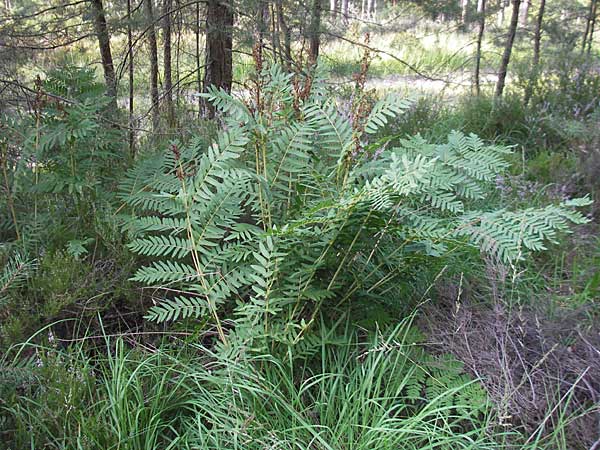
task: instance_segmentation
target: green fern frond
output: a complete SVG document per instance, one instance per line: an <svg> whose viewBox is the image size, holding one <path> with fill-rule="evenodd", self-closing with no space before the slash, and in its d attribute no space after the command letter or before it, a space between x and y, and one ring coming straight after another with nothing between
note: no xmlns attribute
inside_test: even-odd
<svg viewBox="0 0 600 450"><path fill-rule="evenodd" d="M412 102L397 95L392 93L377 102L373 107L364 125L364 129L367 134L373 134L386 125L389 118L393 118L399 115L409 108Z"/></svg>
<svg viewBox="0 0 600 450"><path fill-rule="evenodd" d="M194 297L178 296L171 299L162 299L160 303L150 308L147 315L143 317L147 320L154 321L159 323L169 321L175 321L179 319L184 319L192 317L196 318L204 316L208 313L208 305L206 299L199 297Z"/></svg>

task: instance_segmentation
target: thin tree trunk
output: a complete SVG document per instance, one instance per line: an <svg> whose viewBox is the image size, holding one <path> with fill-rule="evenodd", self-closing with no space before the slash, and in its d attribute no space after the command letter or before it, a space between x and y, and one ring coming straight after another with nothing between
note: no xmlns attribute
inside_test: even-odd
<svg viewBox="0 0 600 450"><path fill-rule="evenodd" d="M228 1L212 0L207 0L206 28L206 46L205 50L206 60L206 67L204 75L204 91L211 85L229 92L231 91L233 66L232 63L232 36L234 17L233 11ZM214 117L214 109L211 104L206 104L208 118Z"/></svg>
<svg viewBox="0 0 600 450"><path fill-rule="evenodd" d="M341 10L344 22L347 23L349 18L349 0L342 0L341 6Z"/></svg>
<svg viewBox="0 0 600 450"><path fill-rule="evenodd" d="M518 25L519 12L521 0L512 0L513 9L512 10L512 15L509 29L506 43L498 77L495 94L496 98L500 98L503 93L505 85L508 68Z"/></svg>
<svg viewBox="0 0 600 450"><path fill-rule="evenodd" d="M158 54L156 34L155 30L152 0L144 0L146 15L146 19L148 23L148 38L150 62L150 86L152 117L152 127L154 131L158 131L160 118L158 108L159 101L158 86Z"/></svg>
<svg viewBox="0 0 600 450"><path fill-rule="evenodd" d="M285 20L283 8L283 4L282 0L277 0L276 2L277 16L279 27L283 35L284 43L284 58L286 66L289 72L291 69L292 60L291 47L291 33L289 28Z"/></svg>
<svg viewBox="0 0 600 450"><path fill-rule="evenodd" d="M474 87L475 93L478 97L480 94L480 71L482 48L482 43L484 34L485 24L486 0L479 0L478 5L478 29L476 49L475 63L474 80Z"/></svg>
<svg viewBox="0 0 600 450"><path fill-rule="evenodd" d="M588 56L591 52L593 41L594 32L595 28L595 24L597 16L597 7L598 1L594 0L593 5L593 7L591 15L591 21L588 39L587 50L587 51Z"/></svg>
<svg viewBox="0 0 600 450"><path fill-rule="evenodd" d="M311 65L316 64L319 54L320 42L321 14L322 8L321 2L323 0L313 0L312 9L310 28L309 56L309 61Z"/></svg>
<svg viewBox="0 0 600 450"><path fill-rule="evenodd" d="M200 0L196 4L196 11L194 33L195 31L195 49L196 69L197 85L198 93L202 92L202 82L200 58ZM198 96L198 113L200 118L202 112L202 98Z"/></svg>
<svg viewBox="0 0 600 450"><path fill-rule="evenodd" d="M264 47L264 44L267 34L269 18L268 0L258 0L258 3L256 13L256 22L255 37L255 41L260 44L261 48Z"/></svg>
<svg viewBox="0 0 600 450"><path fill-rule="evenodd" d="M531 97L539 75L539 66L540 56L542 27L545 8L545 0L540 0L539 11L536 20L536 25L534 35L534 41L533 56L531 76L526 89L524 101L525 105L529 104Z"/></svg>
<svg viewBox="0 0 600 450"><path fill-rule="evenodd" d="M283 59L281 55L281 50L280 35L275 6L273 3L268 3L268 7L270 20L273 59L276 62L279 58L280 63L282 63Z"/></svg>
<svg viewBox="0 0 600 450"><path fill-rule="evenodd" d="M333 21L335 21L337 17L337 0L330 0L330 13Z"/></svg>
<svg viewBox="0 0 600 450"><path fill-rule="evenodd" d="M503 25L505 19L505 15L506 9L508 5L506 1L507 0L498 0L499 4L498 14L497 19L497 26L500 27Z"/></svg>
<svg viewBox="0 0 600 450"><path fill-rule="evenodd" d="M177 12L176 17L177 30L176 45L176 56L175 79L175 83L176 89L175 93L176 105L178 109L180 105L181 93L180 73L181 51L182 29L183 24L182 11L180 0L176 0L176 5L175 7Z"/></svg>
<svg viewBox="0 0 600 450"><path fill-rule="evenodd" d="M166 106L167 116L167 122L169 127L174 127L174 122L175 118L172 94L173 85L172 82L172 70L171 25L172 19L171 21L172 0L164 0L163 7L163 59L164 81L164 101Z"/></svg>
<svg viewBox="0 0 600 450"><path fill-rule="evenodd" d="M469 0L461 0L461 22L462 28L466 30L468 24L468 20Z"/></svg>
<svg viewBox="0 0 600 450"><path fill-rule="evenodd" d="M110 37L107 26L102 0L91 0L93 12L95 29L98 40L99 47L106 86L106 93L111 99L111 105L115 110L117 107L116 99L117 93L117 85L111 50L110 43Z"/></svg>
<svg viewBox="0 0 600 450"><path fill-rule="evenodd" d="M531 0L523 0L521 4L520 19L520 24L523 28L527 25L528 19L529 10L531 2Z"/></svg>
<svg viewBox="0 0 600 450"><path fill-rule="evenodd" d="M128 66L129 100L129 150L132 157L135 155L135 149L134 142L135 144L134 125L134 59L133 46L132 29L131 6L131 0L127 0L127 30L128 52L129 57Z"/></svg>
<svg viewBox="0 0 600 450"><path fill-rule="evenodd" d="M586 20L586 28L584 33L581 51L583 53L585 50L587 46L587 41L591 25L592 19L592 15L594 10L594 6L596 2L596 0L590 0L590 2L588 14Z"/></svg>
<svg viewBox="0 0 600 450"><path fill-rule="evenodd" d="M367 0L367 6L366 13L366 17L370 19L373 17L374 7L374 0Z"/></svg>

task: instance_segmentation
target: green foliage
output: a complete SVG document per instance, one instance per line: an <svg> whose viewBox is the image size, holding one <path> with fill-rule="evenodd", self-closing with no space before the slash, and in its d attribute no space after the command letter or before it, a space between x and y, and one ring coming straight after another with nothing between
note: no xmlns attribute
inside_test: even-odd
<svg viewBox="0 0 600 450"><path fill-rule="evenodd" d="M109 307L118 296L130 297L122 288L126 285L131 258L123 244L113 208L115 179L127 160L123 155L121 142L122 132L107 117L105 109L108 102L102 85L97 84L94 70L66 66L49 74L34 87L40 90L30 114L4 122L0 134L0 172L2 191L0 195L0 243L8 252L21 258L21 262L36 261L39 270L17 289L12 288L8 299L5 292L1 292L0 321L2 346L21 340L43 325L72 313L88 315ZM19 267L21 263L0 257L0 271L5 270L9 277L14 266Z"/></svg>
<svg viewBox="0 0 600 450"><path fill-rule="evenodd" d="M5 263L2 272L0 272L0 309L8 303L10 291L21 287L36 267L36 262L32 260L26 260L21 253L14 253Z"/></svg>
<svg viewBox="0 0 600 450"><path fill-rule="evenodd" d="M399 141L399 146L386 149L384 141L368 143L368 136L386 124L386 118L403 111L408 105L395 95L378 102L364 124L354 124L343 115L318 78L311 81L314 89L304 100L295 98L290 76L274 66L262 73L257 89L261 90L263 108L249 107L220 90L211 90L206 96L222 113L226 128L208 149L194 142L182 149L175 143L170 150L141 163L122 181L122 199L131 207L132 215L124 220L132 238L129 249L148 258L132 279L164 290L166 298L149 311L148 318L161 321L211 313L224 340L217 309L235 307L235 328L228 337L235 342L272 342L298 343L311 327L321 306L329 304L384 302L398 307L408 299L407 284L416 289L415 276L427 266L436 269L473 245L504 263L514 264L528 252L541 250L571 223L584 223L587 219L571 209L589 204L588 199L520 211L476 209L493 189L496 176L506 169L508 148L486 144L476 136L452 131L444 144L432 144L419 136Z"/></svg>
<svg viewBox="0 0 600 450"><path fill-rule="evenodd" d="M36 356L23 363L6 358L0 361L0 385L3 395L0 404L0 420L5 421L0 436L9 448L155 449L160 448L220 449L309 448L314 445L330 449L420 449L427 445L444 449L463 448L472 449L499 448L484 432L490 420L489 406L479 384L465 375L455 361L425 354L419 336L407 321L385 333L378 332L366 336L343 319L336 324L321 322L308 347L292 346L281 354L263 353L233 357L197 343L177 342L175 346L164 341L150 352L127 348L123 341L105 338L98 355L90 358L81 343L65 349L51 345L46 347L27 344L19 350L25 354L34 349ZM424 365L414 365L415 360L424 361Z"/></svg>

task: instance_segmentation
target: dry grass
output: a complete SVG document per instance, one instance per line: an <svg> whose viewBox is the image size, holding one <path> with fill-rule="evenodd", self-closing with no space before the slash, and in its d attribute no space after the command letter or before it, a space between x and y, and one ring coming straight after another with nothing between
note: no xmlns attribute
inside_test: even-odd
<svg viewBox="0 0 600 450"><path fill-rule="evenodd" d="M518 429L529 439L519 445L531 444L535 448L596 449L600 444L600 336L597 327L586 327L585 311L566 308L550 311L550 302L541 300L533 305L512 308L503 299L502 285L505 278L510 275L506 269L489 264L487 272L492 285L493 301L480 304L465 298L464 289L459 285L444 286L441 301L428 307L423 316L423 325L435 350L452 354L463 362L472 374L481 379L495 406L498 415L496 425L513 430Z"/></svg>

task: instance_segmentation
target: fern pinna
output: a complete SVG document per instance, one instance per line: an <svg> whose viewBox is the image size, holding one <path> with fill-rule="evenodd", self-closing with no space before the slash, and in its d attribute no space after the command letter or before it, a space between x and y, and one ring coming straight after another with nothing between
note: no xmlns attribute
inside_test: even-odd
<svg viewBox="0 0 600 450"><path fill-rule="evenodd" d="M402 112L410 103L392 94L377 103L361 127L353 126L319 79L311 79L309 95L298 97L298 81L275 65L261 73L262 105L247 104L214 87L205 96L220 112L225 128L207 149L198 139L182 149L175 143L169 151L140 162L122 183L122 196L133 212L126 222L132 238L129 248L148 258L133 279L163 289L164 295L148 313L148 318L159 321L212 314L218 322L216 311L225 302L236 306L236 327L229 335L245 335L244 340L267 336L288 342L297 342L312 323L323 302L399 302L430 259L443 261L448 252L475 246L509 265L523 258L527 251L543 250L545 241L552 240L571 223L583 223L587 220L573 208L588 205L585 198L543 208L520 211L478 211L470 208L487 197L497 175L507 168L507 148L486 144L477 137L453 131L445 144L430 144L419 136L401 140L397 147L386 149L366 144L369 135L375 134L391 117Z"/></svg>

